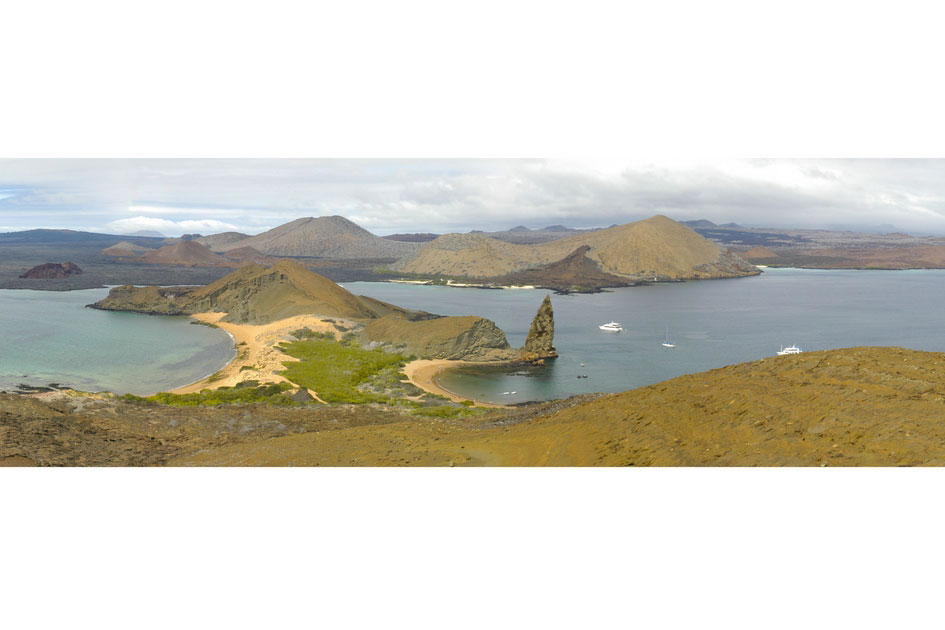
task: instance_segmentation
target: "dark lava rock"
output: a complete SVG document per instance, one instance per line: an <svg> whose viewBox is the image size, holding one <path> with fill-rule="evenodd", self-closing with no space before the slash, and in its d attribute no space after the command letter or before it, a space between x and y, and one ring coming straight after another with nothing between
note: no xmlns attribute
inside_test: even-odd
<svg viewBox="0 0 945 630"><path fill-rule="evenodd" d="M536 364L543 364L545 359L556 358L558 355L553 344L554 330L553 310L551 305L550 296L546 295L532 323L524 346L520 352L521 360Z"/></svg>
<svg viewBox="0 0 945 630"><path fill-rule="evenodd" d="M81 269L75 264L70 261L65 263L45 263L34 267L20 276L20 278L33 279L60 279L83 273Z"/></svg>

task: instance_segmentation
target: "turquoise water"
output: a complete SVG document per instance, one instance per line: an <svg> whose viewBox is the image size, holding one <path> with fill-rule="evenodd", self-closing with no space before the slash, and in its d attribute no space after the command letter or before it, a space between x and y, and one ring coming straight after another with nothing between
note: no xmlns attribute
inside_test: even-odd
<svg viewBox="0 0 945 630"><path fill-rule="evenodd" d="M107 296L107 288L64 292L19 290L0 290L0 390L11 389L21 383L36 385L59 383L87 391L111 391L117 393L148 394L175 388L195 381L219 369L234 357L235 352L231 338L223 330L189 324L189 318L153 316L92 310L84 307Z"/></svg>
<svg viewBox="0 0 945 630"><path fill-rule="evenodd" d="M660 284L620 289L593 295L552 296L556 327L555 343L561 357L540 369L514 371L458 370L444 374L439 382L455 393L493 402L517 402L563 397L578 393L623 391L682 375L776 355L781 346L796 344L806 351L866 345L895 346L945 352L945 270L871 271L768 269L763 275L749 278ZM347 283L348 290L400 305L447 315L478 314L492 319L505 331L512 346L522 346L533 317L546 291L483 290L381 283ZM597 326L613 320L623 323L626 330L620 334L600 331ZM662 348L667 325L675 349Z"/></svg>

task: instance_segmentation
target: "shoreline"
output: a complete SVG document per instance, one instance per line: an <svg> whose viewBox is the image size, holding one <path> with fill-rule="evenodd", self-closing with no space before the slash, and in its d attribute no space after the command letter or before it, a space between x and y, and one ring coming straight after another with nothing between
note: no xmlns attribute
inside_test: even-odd
<svg viewBox="0 0 945 630"><path fill-rule="evenodd" d="M496 362L489 363L442 359L418 359L406 364L403 371L410 383L426 392L445 397L454 402L461 402L469 399L477 406L489 408L513 408L510 406L479 400L466 396L462 396L451 391L442 386L437 380L437 376L445 370L466 366L482 365L493 366L500 364Z"/></svg>

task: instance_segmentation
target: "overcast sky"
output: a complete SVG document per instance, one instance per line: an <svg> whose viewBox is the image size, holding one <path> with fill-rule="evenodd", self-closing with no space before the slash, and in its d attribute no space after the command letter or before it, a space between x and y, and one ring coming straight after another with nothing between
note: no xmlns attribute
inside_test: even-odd
<svg viewBox="0 0 945 630"><path fill-rule="evenodd" d="M895 229L918 234L945 234L945 160L421 160L256 160L234 159L182 160L0 160L0 232L37 228L63 228L120 234L152 229L171 236L195 232L206 234L232 230L254 234L303 216L343 215L377 234L507 229L520 224L533 228L559 223L572 227L608 226L662 214L678 220L701 219L760 227Z"/></svg>

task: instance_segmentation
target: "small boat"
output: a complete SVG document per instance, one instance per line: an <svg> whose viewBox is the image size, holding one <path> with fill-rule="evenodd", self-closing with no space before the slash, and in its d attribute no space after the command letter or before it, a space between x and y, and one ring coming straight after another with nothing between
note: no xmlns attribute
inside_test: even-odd
<svg viewBox="0 0 945 630"><path fill-rule="evenodd" d="M605 324L600 325L599 329L606 331L615 332L621 332L623 329L621 324L616 322L612 322Z"/></svg>
<svg viewBox="0 0 945 630"><path fill-rule="evenodd" d="M781 349L776 354L780 356L787 355L799 354L803 352L800 348L795 345L784 348L782 345Z"/></svg>
<svg viewBox="0 0 945 630"><path fill-rule="evenodd" d="M669 342L668 335L668 327L667 325L666 332L665 341L661 344L663 347L670 348L676 348L675 344Z"/></svg>

